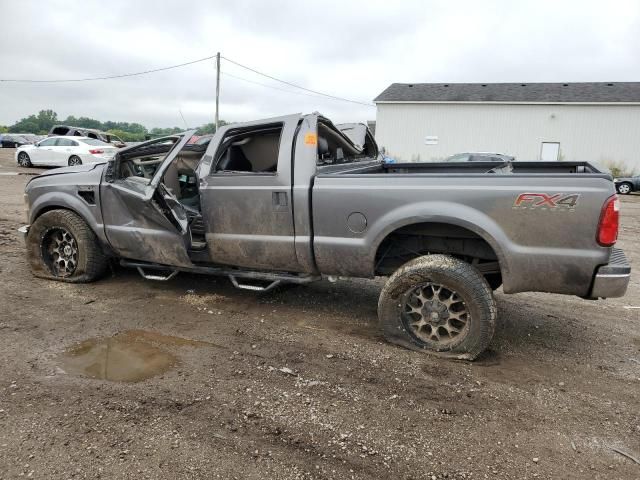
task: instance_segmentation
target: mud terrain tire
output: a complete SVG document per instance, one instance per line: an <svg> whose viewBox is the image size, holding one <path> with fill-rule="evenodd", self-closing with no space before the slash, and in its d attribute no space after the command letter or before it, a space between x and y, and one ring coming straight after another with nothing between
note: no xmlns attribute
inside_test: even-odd
<svg viewBox="0 0 640 480"><path fill-rule="evenodd" d="M473 360L487 348L494 333L497 311L491 287L477 269L465 262L446 255L426 255L406 263L389 278L380 295L378 306L378 316L385 337L389 341L410 349L437 352L441 355L460 359Z"/></svg>
<svg viewBox="0 0 640 480"><path fill-rule="evenodd" d="M27 235L26 242L28 260L33 274L38 277L73 283L87 283L98 279L105 271L108 265L108 258L104 253L95 234L82 218L73 212L66 210L59 209L49 211L41 215L31 226Z"/></svg>

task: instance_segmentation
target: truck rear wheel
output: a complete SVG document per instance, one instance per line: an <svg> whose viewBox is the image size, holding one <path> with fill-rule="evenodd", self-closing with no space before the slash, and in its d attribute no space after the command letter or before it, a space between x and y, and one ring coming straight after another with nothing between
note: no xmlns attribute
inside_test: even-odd
<svg viewBox="0 0 640 480"><path fill-rule="evenodd" d="M478 270L464 261L445 255L427 255L413 260L404 265L391 276L382 290L378 305L378 316L385 336L389 341L411 349L432 351L456 358L473 360L488 347L494 333L497 311L491 288Z"/></svg>
<svg viewBox="0 0 640 480"><path fill-rule="evenodd" d="M94 233L81 217L71 211L59 209L47 212L38 217L29 230L26 241L28 258L33 274L38 277L58 280L73 283L84 283L93 281L103 274L108 264L108 259L102 250Z"/></svg>

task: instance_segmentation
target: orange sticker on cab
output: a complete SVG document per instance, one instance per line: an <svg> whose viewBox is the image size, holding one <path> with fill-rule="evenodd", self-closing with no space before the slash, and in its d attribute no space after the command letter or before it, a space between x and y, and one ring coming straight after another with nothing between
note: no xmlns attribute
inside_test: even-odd
<svg viewBox="0 0 640 480"><path fill-rule="evenodd" d="M317 135L314 133L306 133L304 139L304 143L307 145L317 145Z"/></svg>

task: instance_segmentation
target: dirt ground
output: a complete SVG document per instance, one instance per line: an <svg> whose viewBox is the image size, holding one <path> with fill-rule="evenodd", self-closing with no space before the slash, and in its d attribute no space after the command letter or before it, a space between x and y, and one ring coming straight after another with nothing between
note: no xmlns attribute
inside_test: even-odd
<svg viewBox="0 0 640 480"><path fill-rule="evenodd" d="M167 283L146 281L134 271L120 269L95 284L71 285L32 278L16 228L24 223L22 190L30 177L14 165L12 149L2 149L0 155L0 478L193 478L282 479L314 478L481 479L486 478L639 479L640 465L614 450L640 457L640 280L636 269L626 297L596 302L548 294L497 294L499 324L490 351L474 363L438 359L387 344L380 337L376 322L376 304L382 281L346 281L285 288L264 295L234 289L227 279L181 274ZM622 227L620 243L635 266L640 264L640 195L622 197ZM124 355L112 371L95 367L90 376L143 379L146 358L158 374L137 382L88 378L81 362L105 353Z"/></svg>

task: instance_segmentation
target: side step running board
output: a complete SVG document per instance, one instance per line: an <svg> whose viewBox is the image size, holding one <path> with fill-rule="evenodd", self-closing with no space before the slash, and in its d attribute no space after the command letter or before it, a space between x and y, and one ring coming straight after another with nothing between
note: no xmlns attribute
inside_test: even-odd
<svg viewBox="0 0 640 480"><path fill-rule="evenodd" d="M229 274L229 278L234 286L239 289L243 289L247 290L265 292L269 291L281 284L281 280L275 280L265 286L248 284L242 284L238 282L235 276Z"/></svg>
<svg viewBox="0 0 640 480"><path fill-rule="evenodd" d="M144 279L148 280L163 281L167 281L171 279L177 275L178 270L172 270L167 276L152 274L146 274L142 267L138 265L137 270Z"/></svg>
<svg viewBox="0 0 640 480"><path fill-rule="evenodd" d="M281 284L305 284L320 280L322 277L319 275L311 275L280 272L271 272L235 269L221 266L211 266L195 265L192 267L177 267L166 265L121 259L120 264L125 267L136 268L143 278L151 280L166 281L171 279L179 272L183 272L203 274L225 276L229 277L234 286L241 289L264 292L269 291ZM269 283L265 286L245 283L240 283L237 279L247 279ZM158 274L150 274L149 271L154 271Z"/></svg>

